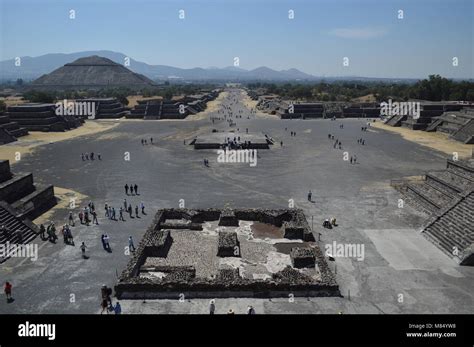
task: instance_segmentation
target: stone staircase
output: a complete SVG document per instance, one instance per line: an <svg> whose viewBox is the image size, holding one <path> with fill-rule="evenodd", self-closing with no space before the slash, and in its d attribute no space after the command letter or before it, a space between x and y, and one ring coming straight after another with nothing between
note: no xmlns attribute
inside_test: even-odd
<svg viewBox="0 0 474 347"><path fill-rule="evenodd" d="M423 211L437 212L447 205L459 198L462 193L474 186L474 169L468 165L461 162L448 160L446 170L438 171L433 171L426 173L425 178L422 182L412 183L407 183L402 192L408 195L411 199L416 201L417 208L421 206Z"/></svg>
<svg viewBox="0 0 474 347"><path fill-rule="evenodd" d="M391 117L384 123L386 124L394 127L398 127L401 126L402 122L408 117L405 115L395 115Z"/></svg>
<svg viewBox="0 0 474 347"><path fill-rule="evenodd" d="M9 206L4 202L0 202L0 224L6 227L7 233L5 234L0 232L0 244L5 245L9 242L12 244L26 244L30 242L37 237L39 231L38 227L29 221L28 220L24 220L16 216L16 211ZM5 262L9 257L0 256L0 263ZM22 241L21 243L16 232L19 230L22 235Z"/></svg>
<svg viewBox="0 0 474 347"><path fill-rule="evenodd" d="M23 243L25 244L31 241L37 236L38 228L30 221L42 214L56 204L56 199L54 195L54 190L52 185L44 186L39 186L34 184L32 173L16 174L11 174L9 161L3 159L0 163L0 226L4 225L8 232L5 234L0 232L0 244L4 244L8 241L11 243L18 243L18 237L15 232L19 229L22 233ZM0 258L0 263L6 260L5 258Z"/></svg>
<svg viewBox="0 0 474 347"><path fill-rule="evenodd" d="M12 142L17 140L17 138L23 136L28 135L28 131L26 128L22 127L16 122L12 122L9 116L2 113L0 115L0 144L4 144Z"/></svg>
<svg viewBox="0 0 474 347"><path fill-rule="evenodd" d="M406 182L397 186L398 190L405 196L406 202L417 209L431 215L423 229L423 235L449 256L454 257L463 265L474 265L474 243L474 166L468 161L459 161L447 160L447 166L445 170L427 172L422 182Z"/></svg>
<svg viewBox="0 0 474 347"><path fill-rule="evenodd" d="M466 144L474 144L474 119L471 119L468 123L459 128L452 136L452 138L458 141L462 142Z"/></svg>
<svg viewBox="0 0 474 347"><path fill-rule="evenodd" d="M442 212L432 218L424 228L423 235L449 256L458 258L462 262L463 259L459 257L469 247L474 244L474 188L464 196L452 204L447 206Z"/></svg>
<svg viewBox="0 0 474 347"><path fill-rule="evenodd" d="M86 99L77 99L76 102L83 102L94 103L96 106L96 112L95 119L118 119L129 115L130 112L122 105L118 99L114 98L88 98Z"/></svg>

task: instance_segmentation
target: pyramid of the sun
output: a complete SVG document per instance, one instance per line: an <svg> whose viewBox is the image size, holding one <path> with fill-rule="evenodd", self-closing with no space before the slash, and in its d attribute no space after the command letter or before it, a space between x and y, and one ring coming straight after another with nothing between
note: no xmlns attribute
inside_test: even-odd
<svg viewBox="0 0 474 347"><path fill-rule="evenodd" d="M134 89L138 89L155 86L154 82L145 76L133 72L124 66L104 57L95 56L80 58L57 69L48 74L42 76L31 83L31 87L37 89L97 89L119 87L126 87Z"/></svg>

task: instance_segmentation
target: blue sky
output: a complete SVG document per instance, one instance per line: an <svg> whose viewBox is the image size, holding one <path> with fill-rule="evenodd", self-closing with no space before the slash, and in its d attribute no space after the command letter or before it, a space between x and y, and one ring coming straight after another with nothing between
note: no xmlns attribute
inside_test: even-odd
<svg viewBox="0 0 474 347"><path fill-rule="evenodd" d="M474 78L474 0L468 0L296 0L154 0L0 0L0 61L19 56L37 56L49 53L68 53L89 50L110 50L123 53L137 60L152 64L160 64L186 68L197 67L223 67L232 65L234 57L240 57L240 67L248 69L264 66L279 69L297 68L305 72L320 76L404 77L423 78L436 73L453 78ZM69 19L69 9L76 10L76 19ZM182 21L178 16L180 8L184 10L186 18ZM457 57L460 63L456 68L452 65L452 57ZM293 9L296 17L290 21L287 13ZM343 67L343 57L349 57L349 66ZM399 8L404 11L404 19L397 18Z"/></svg>

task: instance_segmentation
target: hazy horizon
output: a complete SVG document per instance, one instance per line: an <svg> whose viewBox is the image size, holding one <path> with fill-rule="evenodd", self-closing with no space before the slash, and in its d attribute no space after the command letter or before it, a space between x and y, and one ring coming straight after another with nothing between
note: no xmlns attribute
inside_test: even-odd
<svg viewBox="0 0 474 347"><path fill-rule="evenodd" d="M114 0L104 0L97 4L89 0L62 2L54 0L0 0L1 12L0 61L26 56L35 57L52 53L68 53L103 50L123 53L136 60L152 65L166 65L181 68L233 67L235 56L240 59L240 68L250 70L264 66L280 71L293 68L318 77L424 78L432 74L439 74L446 78L474 79L473 4L470 0L410 0L379 2L371 0L351 1L278 1L270 2L266 0L221 2L213 0L183 1L179 2L139 0L125 3ZM403 19L397 19L399 9L403 10ZM458 67L452 64L453 56L458 58ZM179 18L181 8L185 11L185 19ZM343 66L344 57L349 58L349 66ZM289 19L289 10L294 10L294 19ZM75 10L75 19L70 18L70 10Z"/></svg>

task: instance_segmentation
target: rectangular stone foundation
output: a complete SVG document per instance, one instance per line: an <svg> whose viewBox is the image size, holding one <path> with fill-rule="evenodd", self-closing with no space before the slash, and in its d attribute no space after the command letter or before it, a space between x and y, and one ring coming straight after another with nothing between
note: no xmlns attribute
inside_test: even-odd
<svg viewBox="0 0 474 347"><path fill-rule="evenodd" d="M319 275L315 276L310 272L298 270L298 266L311 266L309 258L304 255L301 260L295 253L295 266L289 265L281 270L271 273L271 277L265 279L241 275L238 267L228 266L223 258L225 268L219 268L212 276L198 277L194 267L190 268L175 265L165 267L154 265L160 263L152 260L142 269L141 268L149 256L166 258L166 250L172 242L169 230L162 230L162 225L173 224L171 220L177 220L180 225L187 221L197 224L219 221L222 215L228 215L228 209L224 210L212 209L166 209L158 211L125 269L122 273L115 287L115 292L118 299L171 298L179 299L180 295L184 294L186 298L233 297L248 297L263 298L297 296L341 296L335 276L329 268L323 253L315 242L312 247L314 254L314 263ZM254 209L232 209L232 214L240 221L249 221L270 224L279 228L287 223L289 232L292 228L297 231L295 235L307 240L312 234L303 211L296 209L276 210ZM236 257L235 248L240 246L236 231L217 231L218 252L225 257ZM175 232L182 233L188 232L183 229ZM247 259L237 249L240 257ZM162 272L154 277L153 272ZM235 260L229 258L230 264ZM199 232L193 229L193 233Z"/></svg>

